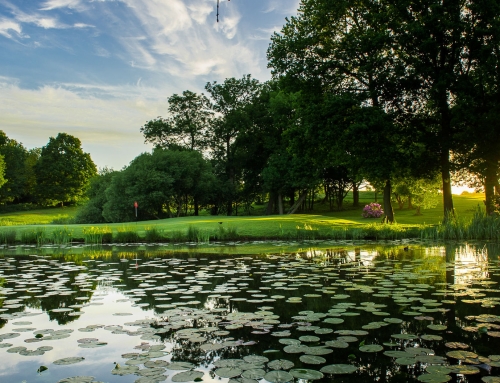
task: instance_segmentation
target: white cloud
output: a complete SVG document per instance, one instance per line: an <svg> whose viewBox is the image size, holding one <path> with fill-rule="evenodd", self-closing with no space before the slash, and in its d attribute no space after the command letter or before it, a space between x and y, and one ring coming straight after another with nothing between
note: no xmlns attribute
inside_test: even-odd
<svg viewBox="0 0 500 383"><path fill-rule="evenodd" d="M48 85L32 90L20 88L16 79L0 77L0 125L7 135L22 142L28 147L40 147L46 144L50 136L55 136L60 132L65 132L80 138L84 147L91 155L99 167L110 166L118 169L125 165L140 153L150 149L143 144L144 140L139 130L146 121L166 113L168 96L176 91L166 86L158 89L135 85L114 86L81 84L62 84Z"/></svg>
<svg viewBox="0 0 500 383"><path fill-rule="evenodd" d="M81 5L81 1L79 0L47 0L43 5L41 9L42 10L51 10L59 8L66 8L64 7L75 9L80 7Z"/></svg>
<svg viewBox="0 0 500 383"><path fill-rule="evenodd" d="M14 32L18 35L21 35L22 29L20 24L12 20L4 19L0 19L0 35L1 35L8 38L13 38L14 36L10 33Z"/></svg>

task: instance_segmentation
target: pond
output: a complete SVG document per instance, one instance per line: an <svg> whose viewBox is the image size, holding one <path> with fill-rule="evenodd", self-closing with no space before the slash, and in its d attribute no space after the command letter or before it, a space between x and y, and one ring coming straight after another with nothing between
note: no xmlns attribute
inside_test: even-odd
<svg viewBox="0 0 500 383"><path fill-rule="evenodd" d="M415 242L378 244L343 242L313 242L299 245L283 243L236 243L205 246L130 246L46 248L22 247L2 249L0 256L0 382L118 382L122 383L187 382L251 383L320 382L500 382L500 248L494 243L427 245Z"/></svg>

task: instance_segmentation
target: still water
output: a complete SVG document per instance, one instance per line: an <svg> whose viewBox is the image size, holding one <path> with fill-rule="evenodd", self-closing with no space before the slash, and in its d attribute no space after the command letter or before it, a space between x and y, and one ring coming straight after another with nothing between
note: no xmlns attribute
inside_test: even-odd
<svg viewBox="0 0 500 383"><path fill-rule="evenodd" d="M233 244L229 246L181 247L130 246L46 248L20 247L3 249L0 253L0 381L9 383L56 382L186 382L275 383L315 381L320 382L500 382L500 270L498 245L485 243L434 245L393 243L385 245L333 243L301 244Z"/></svg>

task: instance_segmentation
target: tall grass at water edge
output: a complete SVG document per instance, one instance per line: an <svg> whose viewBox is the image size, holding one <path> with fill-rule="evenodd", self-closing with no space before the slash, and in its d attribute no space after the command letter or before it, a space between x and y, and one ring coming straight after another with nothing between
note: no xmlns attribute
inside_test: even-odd
<svg viewBox="0 0 500 383"><path fill-rule="evenodd" d="M112 230L108 227L85 227L82 231L83 236L85 244L96 245L100 245L104 243L110 243L112 240Z"/></svg>
<svg viewBox="0 0 500 383"><path fill-rule="evenodd" d="M437 226L424 228L421 233L421 238L431 240L456 240L460 241L471 240L487 240L500 241L500 217L497 215L487 215L483 209L477 208L472 217L468 219L460 217L455 217Z"/></svg>
<svg viewBox="0 0 500 383"><path fill-rule="evenodd" d="M140 237L137 231L132 227L131 227L123 226L125 227L118 228L117 232L113 233L113 242L118 243L136 243L140 241Z"/></svg>

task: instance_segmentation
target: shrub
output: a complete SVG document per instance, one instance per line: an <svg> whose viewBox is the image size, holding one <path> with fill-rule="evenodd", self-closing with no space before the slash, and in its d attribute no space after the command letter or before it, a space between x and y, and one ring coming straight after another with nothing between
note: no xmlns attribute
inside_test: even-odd
<svg viewBox="0 0 500 383"><path fill-rule="evenodd" d="M371 204L365 206L363 210L362 216L365 218L380 218L384 213L380 204L376 203L369 203Z"/></svg>

